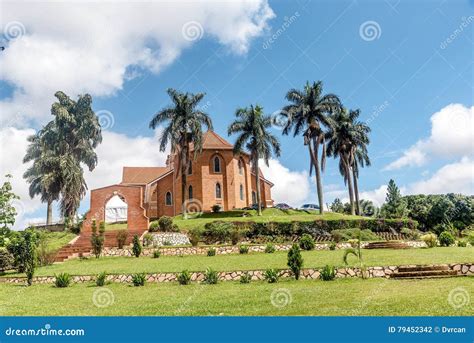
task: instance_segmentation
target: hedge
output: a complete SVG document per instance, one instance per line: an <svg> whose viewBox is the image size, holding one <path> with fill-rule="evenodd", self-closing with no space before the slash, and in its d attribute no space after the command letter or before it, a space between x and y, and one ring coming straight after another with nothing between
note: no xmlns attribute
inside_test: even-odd
<svg viewBox="0 0 474 343"><path fill-rule="evenodd" d="M234 222L216 221L205 224L203 235L204 240L209 244L214 243L223 243L230 240L232 230L240 230L243 236L253 241L287 239L292 240L305 234L309 234L314 237L323 236L331 236L332 230L339 230L357 228L374 232L381 232L400 233L402 228L417 229L418 225L416 221L409 219L356 219L352 220L318 220L309 222L305 221L279 222Z"/></svg>

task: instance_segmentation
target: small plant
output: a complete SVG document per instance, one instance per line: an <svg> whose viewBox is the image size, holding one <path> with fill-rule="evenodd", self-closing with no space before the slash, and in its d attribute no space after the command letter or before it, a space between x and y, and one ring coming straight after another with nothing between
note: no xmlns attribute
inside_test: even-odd
<svg viewBox="0 0 474 343"><path fill-rule="evenodd" d="M298 280L300 275L301 269L303 265L303 259L299 247L296 243L292 245L292 246L288 252L287 259L287 264L290 269L295 277L296 280Z"/></svg>
<svg viewBox="0 0 474 343"><path fill-rule="evenodd" d="M460 240L457 242L457 246L460 247L467 247L467 242L464 240Z"/></svg>
<svg viewBox="0 0 474 343"><path fill-rule="evenodd" d="M69 286L71 282L72 278L70 274L66 273L61 273L57 275L55 273L55 286L59 288L65 288Z"/></svg>
<svg viewBox="0 0 474 343"><path fill-rule="evenodd" d="M153 258L159 258L161 256L161 252L158 248L157 250L154 250L153 253Z"/></svg>
<svg viewBox="0 0 474 343"><path fill-rule="evenodd" d="M214 213L217 213L221 211L221 205L217 204L216 204L211 207L211 211Z"/></svg>
<svg viewBox="0 0 474 343"><path fill-rule="evenodd" d="M218 280L218 272L210 268L208 268L205 273L204 279L203 282L207 284L217 284Z"/></svg>
<svg viewBox="0 0 474 343"><path fill-rule="evenodd" d="M333 251L336 250L337 244L335 242L331 242L330 244L329 242L328 248L329 246L329 250Z"/></svg>
<svg viewBox="0 0 474 343"><path fill-rule="evenodd" d="M146 275L147 274L143 273L132 274L132 281L133 285L137 287L140 286L144 286L146 281Z"/></svg>
<svg viewBox="0 0 474 343"><path fill-rule="evenodd" d="M450 232L446 231L444 231L440 234L439 239L439 241L441 246L446 246L446 247L454 244L455 242L455 240L453 236Z"/></svg>
<svg viewBox="0 0 474 343"><path fill-rule="evenodd" d="M106 282L106 278L107 276L106 272L102 272L98 274L97 273L96 280L96 286L100 287L104 286Z"/></svg>
<svg viewBox="0 0 474 343"><path fill-rule="evenodd" d="M269 243L267 243L265 247L265 253L274 253L276 250L275 246L273 244Z"/></svg>
<svg viewBox="0 0 474 343"><path fill-rule="evenodd" d="M350 239L346 242L350 244L352 248L356 248L359 245L360 241L359 239Z"/></svg>
<svg viewBox="0 0 474 343"><path fill-rule="evenodd" d="M175 225L173 225L173 220L171 217L165 216L163 216L158 219L158 223L160 231L167 232L174 232L179 231Z"/></svg>
<svg viewBox="0 0 474 343"><path fill-rule="evenodd" d="M251 282L251 276L248 271L244 273L243 273L240 278L240 283L243 284L247 284Z"/></svg>
<svg viewBox="0 0 474 343"><path fill-rule="evenodd" d="M120 230L117 234L117 244L119 249L123 249L123 248L126 243L128 236L128 231L126 230Z"/></svg>
<svg viewBox="0 0 474 343"><path fill-rule="evenodd" d="M194 228L189 231L188 234L189 239L192 246L197 246L199 242L201 239L202 234L202 230L199 228Z"/></svg>
<svg viewBox="0 0 474 343"><path fill-rule="evenodd" d="M163 241L162 245L165 246L172 246L173 244L170 240L166 240L164 241Z"/></svg>
<svg viewBox="0 0 474 343"><path fill-rule="evenodd" d="M315 242L312 236L308 234L303 234L299 241L299 245L301 249L306 250L313 250L315 247Z"/></svg>
<svg viewBox="0 0 474 343"><path fill-rule="evenodd" d="M190 284L191 280L191 274L189 271L185 270L181 271L183 272L177 274L177 280L180 285L186 285Z"/></svg>
<svg viewBox="0 0 474 343"><path fill-rule="evenodd" d="M437 238L436 234L432 233L428 233L420 237L421 240L426 244L428 248L432 248L437 246Z"/></svg>
<svg viewBox="0 0 474 343"><path fill-rule="evenodd" d="M149 233L146 233L143 237L143 246L147 247L151 245L152 245L153 241L153 235Z"/></svg>
<svg viewBox="0 0 474 343"><path fill-rule="evenodd" d="M249 247L246 245L240 245L239 248L239 253L242 254L248 254L249 250Z"/></svg>
<svg viewBox="0 0 474 343"><path fill-rule="evenodd" d="M207 252L207 256L211 257L216 255L216 249L212 247L208 249Z"/></svg>
<svg viewBox="0 0 474 343"><path fill-rule="evenodd" d="M242 232L237 226L230 231L230 236L232 245L237 245L242 239Z"/></svg>
<svg viewBox="0 0 474 343"><path fill-rule="evenodd" d="M152 232L157 232L159 229L159 224L157 220L153 221L152 221L149 226L149 230L147 231Z"/></svg>
<svg viewBox="0 0 474 343"><path fill-rule="evenodd" d="M91 241L93 255L97 258L99 258L102 252L104 244L105 223L103 222L100 223L99 233L97 233L97 229L96 222L97 221L93 220L91 226L92 230Z"/></svg>
<svg viewBox="0 0 474 343"><path fill-rule="evenodd" d="M133 240L133 244L132 251L134 255L134 256L138 258L141 255L142 251L142 245L140 244L140 240L138 235L134 235Z"/></svg>
<svg viewBox="0 0 474 343"><path fill-rule="evenodd" d="M330 281L335 279L336 272L334 267L332 266L326 265L326 266L322 268L320 272L320 276L321 280L326 281Z"/></svg>
<svg viewBox="0 0 474 343"><path fill-rule="evenodd" d="M268 269L264 271L264 279L269 283L274 283L278 282L279 277L279 273L278 270L274 269Z"/></svg>

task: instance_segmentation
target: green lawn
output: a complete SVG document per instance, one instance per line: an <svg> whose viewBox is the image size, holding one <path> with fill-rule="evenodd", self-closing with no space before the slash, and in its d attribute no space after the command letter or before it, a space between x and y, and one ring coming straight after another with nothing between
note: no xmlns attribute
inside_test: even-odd
<svg viewBox="0 0 474 343"><path fill-rule="evenodd" d="M36 276L53 275L64 271L74 275L91 275L104 271L108 273L167 272L179 272L185 269L193 271L203 271L210 267L219 271L264 269L271 268L286 268L287 258L287 252L277 252L272 254L258 253L253 253L246 255L220 255L209 257L200 255L196 256L189 255L180 257L174 256L163 256L157 259L149 257L122 257L90 258L86 260L75 259L45 267L38 268L35 274ZM364 263L369 266L377 266L411 264L433 264L467 262L474 262L474 248L444 247L437 248L393 250L387 249L363 250ZM304 267L321 267L327 264L339 266L343 265L342 260L343 250L337 250L333 251L326 250L322 251L315 251L303 252ZM349 258L350 262L357 262L354 258Z"/></svg>
<svg viewBox="0 0 474 343"><path fill-rule="evenodd" d="M127 223L120 222L118 223L106 223L105 225L105 229L106 231L113 230L126 230L127 228Z"/></svg>
<svg viewBox="0 0 474 343"><path fill-rule="evenodd" d="M268 315L273 316L290 315L341 316L360 316L365 315L380 316L474 316L474 307L467 305L457 309L453 308L448 301L450 292L454 290L473 296L474 284L472 277L453 278L422 280L362 279L339 279L329 282L314 280L284 280L274 284L262 282L254 282L250 284L240 284L236 282L228 282L211 285L193 284L186 286L181 286L176 283L156 284L147 284L143 287L134 287L124 284L112 284L105 286L109 291L96 287L92 284L74 284L68 288L56 288L51 285L34 285L30 287L0 283L0 315L61 316L84 315L99 316L126 315L163 315L167 316L182 315L214 315L218 316L243 315ZM112 292L103 296L102 300L112 293L115 302L104 308L97 308L93 302L93 293L98 291L103 292ZM272 305L271 298L274 291L292 298L290 303L280 308Z"/></svg>
<svg viewBox="0 0 474 343"><path fill-rule="evenodd" d="M56 251L60 249L62 247L66 245L73 239L77 236L76 235L70 232L44 232L43 231L42 236L46 241L47 246L48 250L52 251Z"/></svg>
<svg viewBox="0 0 474 343"><path fill-rule="evenodd" d="M243 221L266 222L270 221L279 222L301 221L328 220L351 219L368 219L364 217L347 215L336 213L325 213L321 215L316 211L285 210L285 211L274 208L268 208L263 210L263 216L258 216L255 210L237 210L218 213L204 213L200 216L195 218L185 219L181 216L174 217L173 222L178 225L181 229L186 229L204 226L206 223L218 220L227 221Z"/></svg>

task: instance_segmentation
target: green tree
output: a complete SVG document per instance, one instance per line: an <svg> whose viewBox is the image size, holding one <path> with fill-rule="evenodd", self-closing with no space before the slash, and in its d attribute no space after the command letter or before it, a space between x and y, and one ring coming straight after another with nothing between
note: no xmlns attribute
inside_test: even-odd
<svg viewBox="0 0 474 343"><path fill-rule="evenodd" d="M288 252L287 259L287 264L290 269L295 277L296 281L297 280L299 279L301 270L303 266L303 259L301 253L300 248L298 244L294 243Z"/></svg>
<svg viewBox="0 0 474 343"><path fill-rule="evenodd" d="M359 201L359 202L360 213L359 214L363 216L370 217L375 216L377 213L377 209L373 203L372 201L363 199Z"/></svg>
<svg viewBox="0 0 474 343"><path fill-rule="evenodd" d="M99 228L99 232L97 232L97 227L96 222L94 219L91 224L91 228L92 232L91 237L91 244L93 253L96 258L99 258L102 252L104 246L105 238L105 223L101 221Z"/></svg>
<svg viewBox="0 0 474 343"><path fill-rule="evenodd" d="M139 236L138 235L134 235L133 240L132 253L133 251L134 256L138 258L141 255L142 251L142 246L140 242Z"/></svg>
<svg viewBox="0 0 474 343"><path fill-rule="evenodd" d="M337 213L344 213L344 206L340 199L339 198L335 198L333 202L330 207L331 211Z"/></svg>
<svg viewBox="0 0 474 343"><path fill-rule="evenodd" d="M27 277L27 281L28 287L32 285L37 259L36 250L36 234L30 231L26 231L24 235L24 255L23 260L25 273Z"/></svg>
<svg viewBox="0 0 474 343"><path fill-rule="evenodd" d="M399 188L396 185L393 179L390 179L388 186L386 198L384 203L381 209L381 213L382 217L387 218L399 218L405 216L406 208L406 202L402 199Z"/></svg>
<svg viewBox="0 0 474 343"><path fill-rule="evenodd" d="M9 231L10 227L14 225L17 213L15 208L12 203L14 199L19 199L19 197L13 192L10 180L13 177L9 174L6 174L6 179L0 189L0 233L5 236Z"/></svg>
<svg viewBox="0 0 474 343"><path fill-rule="evenodd" d="M203 134L202 129L203 125L209 130L213 129L211 118L204 112L198 108L198 105L205 95L204 93L190 94L192 93L181 93L171 88L166 91L174 104L161 110L155 114L149 125L149 128L156 129L160 124L167 123L160 138L160 151L165 151L169 143L172 155L177 155L178 165L176 170L178 170L177 177L181 177L182 211L184 218L187 218L186 204L187 172L188 167L192 160L190 155L193 151L194 159L202 152L203 138ZM191 144L194 151L191 148Z"/></svg>
<svg viewBox="0 0 474 343"><path fill-rule="evenodd" d="M321 215L323 212L323 190L321 173L325 168L326 153L325 136L323 126L328 126L327 115L338 111L342 107L340 99L335 94L329 94L323 95L323 86L321 81L311 83L307 82L303 90L292 89L287 93L286 99L292 103L283 108L283 112L288 114L288 120L283 130L283 134L288 135L292 130L294 138L298 135L302 134L304 138L304 145L308 147L310 158L310 177L312 174L313 167L315 172L318 199ZM322 147L320 163L319 151L320 147Z"/></svg>
<svg viewBox="0 0 474 343"><path fill-rule="evenodd" d="M258 208L258 215L262 214L261 209L260 178L259 159L263 159L265 164L268 166L272 153L276 156L280 156L280 144L277 138L268 131L272 124L272 117L263 115L263 108L258 105L255 106L251 105L250 107L236 109L236 115L237 119L228 127L228 135L234 134L238 134L234 147L234 154L241 154L244 146L250 153L250 157L256 180L256 193Z"/></svg>

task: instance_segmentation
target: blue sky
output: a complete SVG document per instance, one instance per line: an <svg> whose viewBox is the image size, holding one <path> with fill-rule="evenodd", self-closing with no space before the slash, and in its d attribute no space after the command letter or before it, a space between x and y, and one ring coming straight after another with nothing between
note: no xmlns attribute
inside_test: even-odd
<svg viewBox="0 0 474 343"><path fill-rule="evenodd" d="M203 37L174 46L176 54L160 67L149 67L144 63L124 63L126 72L116 85L80 85L76 93L87 91L94 95L94 109L110 111L114 121L107 130L131 140L138 137L150 137L155 143L154 132L148 128L148 121L156 111L170 103L165 90L170 87L185 91L207 93L202 103L212 118L216 132L227 138L226 131L237 107L259 103L269 115L286 104L285 95L290 88L302 88L306 81L323 80L325 92L338 94L346 108L361 109L361 120L367 121L372 129L369 151L373 164L361 173L360 188L368 198L379 199L388 180L393 177L407 194L417 191L473 193L472 165L473 45L474 5L467 1L292 1L264 1L265 11L261 9L251 20L261 24L237 43L224 34L230 24L196 19ZM281 136L282 152L279 162L286 170L283 174L269 172L275 178L306 175L308 168L308 154L301 137ZM24 101L24 97L14 95L30 80L2 71L0 98L3 104ZM327 187L326 201L337 197L346 198L344 186L335 161L330 160L323 179ZM28 116L21 124L6 122L20 130L36 129L50 119L47 114ZM461 181L437 187L437 175L447 170L465 169ZM29 31L29 19L19 18L25 29L24 39L44 29L53 39L64 39L39 23L30 24L38 30ZM456 120L451 141L440 138L440 133L431 129ZM312 190L303 197L294 196L294 202L316 201L313 182L305 180ZM160 51L159 40L144 41L142 48ZM40 217L44 208L38 206L35 211L27 213L29 217ZM452 151L436 152L440 145L457 147ZM129 50L135 41L125 41L121 49ZM11 9L10 22L20 15ZM21 40L13 40L8 43L12 49ZM77 90L62 79L66 89ZM32 87L33 98L38 97L37 87ZM104 186L119 180L102 180ZM282 188L278 191L280 199L287 190ZM408 153L407 159L394 163ZM156 143L148 148L158 150ZM35 64L35 60L27 59L27 63ZM3 111L11 110L5 104Z"/></svg>

